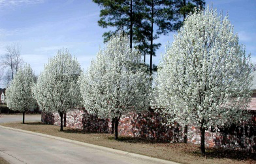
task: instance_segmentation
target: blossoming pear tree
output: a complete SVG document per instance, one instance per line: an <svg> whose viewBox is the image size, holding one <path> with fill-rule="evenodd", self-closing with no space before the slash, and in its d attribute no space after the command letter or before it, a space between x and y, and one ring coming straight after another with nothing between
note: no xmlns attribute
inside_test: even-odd
<svg viewBox="0 0 256 164"><path fill-rule="evenodd" d="M80 105L81 99L80 91L78 83L78 79L82 71L80 65L76 59L72 57L68 50L59 50L57 55L51 59L49 61L45 66L44 71L40 75L37 81L33 88L34 95L41 109L48 112L58 112L60 116L61 125L60 126L60 131L63 131L63 114L72 109Z"/></svg>
<svg viewBox="0 0 256 164"><path fill-rule="evenodd" d="M205 130L210 127L222 126L234 123L240 122L247 116L244 114L250 100L250 87L252 78L250 76L251 68L250 55L246 55L244 47L239 44L238 34L234 34L233 27L229 21L227 16L223 17L218 15L216 10L208 8L204 11L198 11L191 15L185 20L184 25L175 37L173 43L167 50L159 66L158 74L155 91L156 95L156 101L158 105L164 107L163 114L169 114L169 121L176 121L183 125L192 125L200 128L201 136L201 152L205 155Z"/></svg>
<svg viewBox="0 0 256 164"><path fill-rule="evenodd" d="M125 114L131 111L139 111L147 109L149 104L148 96L150 91L150 76L146 72L146 68L141 63L141 56L138 50L129 48L129 38L121 32L119 32L109 40L105 48L98 53L96 61L93 61L90 67L85 75L81 76L80 82L81 88L81 92L83 99L83 104L86 110L103 118L112 118L114 123L115 139L118 139L118 126L119 120L122 114Z"/></svg>
<svg viewBox="0 0 256 164"><path fill-rule="evenodd" d="M12 110L17 110L23 113L23 125L25 122L25 112L27 112L27 111L35 108L36 106L36 101L33 97L32 94L32 90L31 88L34 82L34 77L35 77L31 68L30 65L26 64L17 72L17 73L14 77L14 78L10 85L7 89L6 91L7 103L8 108L9 108Z"/></svg>
<svg viewBox="0 0 256 164"><path fill-rule="evenodd" d="M105 113L104 112L100 112L100 109L103 108L107 107L107 104L104 103L108 100L103 101L106 97L107 99L106 92L106 83L105 85L106 79L106 62L104 56L101 50L97 55L96 60L92 60L90 65L88 69L85 74L82 74L79 79L80 88L82 97L83 99L82 101L86 111L90 114L99 116L100 117L104 117Z"/></svg>

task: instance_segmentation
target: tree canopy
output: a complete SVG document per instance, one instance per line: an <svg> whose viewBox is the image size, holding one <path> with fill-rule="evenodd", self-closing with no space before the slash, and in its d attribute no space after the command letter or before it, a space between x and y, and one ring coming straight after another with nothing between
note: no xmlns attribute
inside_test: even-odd
<svg viewBox="0 0 256 164"><path fill-rule="evenodd" d="M170 114L170 121L176 121L184 125L189 124L201 128L201 150L204 155L204 130L212 126L223 126L228 124L242 121L249 102L251 94L250 90L251 80L250 74L251 70L250 56L246 55L244 47L239 44L238 36L234 34L233 27L229 21L227 16L223 18L217 14L216 10L207 8L205 11L197 11L192 15L185 19L184 25L174 38L174 41L169 48L159 66L158 76L156 82L156 99L158 104L165 107L164 113Z"/></svg>
<svg viewBox="0 0 256 164"><path fill-rule="evenodd" d="M96 114L101 117L106 118L111 118L115 120L115 138L118 139L118 122L122 114L125 114L132 111L140 111L148 109L149 102L147 98L149 94L150 90L149 80L150 76L146 72L146 68L141 63L140 54L138 50L134 49L130 49L129 42L129 38L121 32L120 32L110 38L110 40L107 43L106 47L98 53L96 61L92 62L90 67L85 75L81 76L80 82L81 88L81 92L83 99L83 104L86 110L89 110L90 113Z"/></svg>
<svg viewBox="0 0 256 164"><path fill-rule="evenodd" d="M178 30L182 25L185 18L189 13L194 11L194 7L203 9L205 4L204 0L162 0L119 0L115 1L109 0L92 0L96 3L101 7L100 15L100 19L98 22L99 26L104 27L102 28L114 27L114 29L103 34L104 40L105 42L109 40L111 36L121 29L124 33L129 34L130 40L130 48L134 46L138 48L141 53L144 57L144 62L145 64L146 55L150 55L150 66L149 64L150 71L152 74L153 65L152 61L156 51L160 47L161 43L154 43L154 40L158 38L162 34L166 34L170 32Z"/></svg>
<svg viewBox="0 0 256 164"><path fill-rule="evenodd" d="M25 112L29 110L34 109L36 106L36 101L33 97L32 92L32 88L34 81L34 77L35 77L32 70L30 66L30 65L25 64L27 65L25 65L19 69L9 87L6 89L7 105L11 110L15 110L19 111L23 113L23 124L25 121Z"/></svg>
<svg viewBox="0 0 256 164"><path fill-rule="evenodd" d="M34 95L41 109L45 111L58 112L61 118L61 132L63 129L63 114L72 109L76 107L80 104L81 99L79 86L77 82L80 75L82 71L81 70L80 65L76 59L72 57L68 50L59 50L57 55L51 59L49 61L45 66L44 70L38 78L37 82L33 88Z"/></svg>

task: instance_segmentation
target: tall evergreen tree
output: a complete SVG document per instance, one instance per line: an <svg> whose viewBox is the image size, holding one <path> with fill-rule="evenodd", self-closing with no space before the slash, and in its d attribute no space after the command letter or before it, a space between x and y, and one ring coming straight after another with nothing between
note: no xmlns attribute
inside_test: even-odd
<svg viewBox="0 0 256 164"><path fill-rule="evenodd" d="M162 45L159 43L154 43L154 40L158 38L162 34L166 35L168 33L173 31L177 31L182 25L187 15L191 12L193 12L195 7L202 9L205 4L204 0L173 0L175 1L169 0L141 0L136 2L137 14L135 15L139 15L139 13L143 13L141 18L137 21L133 22L138 23L135 27L135 31L139 30L136 34L143 37L137 40L140 41L138 48L144 52L141 54L150 54L150 73L152 73L153 67L153 56L155 56L155 51ZM146 56L144 55L144 62Z"/></svg>
<svg viewBox="0 0 256 164"><path fill-rule="evenodd" d="M205 4L204 0L114 0L92 0L96 3L102 8L100 14L99 26L104 28L111 27L116 27L115 31L110 31L103 34L104 42L108 41L111 36L121 29L127 34L129 34L130 42L130 48L132 48L132 44L135 43L135 47L139 49L141 53L144 57L144 64L146 61L146 55L150 55L150 71L152 74L153 64L153 57L156 51L161 45L160 43L154 43L154 40L158 38L162 34L166 34L169 32L178 30L182 25L182 23L188 14L193 11L194 7L198 7L203 8Z"/></svg>
<svg viewBox="0 0 256 164"><path fill-rule="evenodd" d="M100 12L100 19L98 22L99 26L104 27L102 28L112 27L116 27L116 30L112 31L106 32L103 34L104 40L104 42L107 42L113 34L114 34L118 31L121 30L126 33L129 34L130 38L130 48L132 48L132 44L133 40L132 38L133 34L133 0L114 0L116 1L110 0L92 0L96 3L102 8Z"/></svg>

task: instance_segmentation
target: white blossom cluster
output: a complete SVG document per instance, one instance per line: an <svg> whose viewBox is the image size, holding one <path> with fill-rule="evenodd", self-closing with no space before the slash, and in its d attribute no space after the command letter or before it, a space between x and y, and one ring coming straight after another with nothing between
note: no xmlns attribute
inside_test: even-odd
<svg viewBox="0 0 256 164"><path fill-rule="evenodd" d="M246 56L244 47L239 44L238 36L234 34L233 27L230 23L227 16L223 17L218 15L216 10L207 8L205 11L198 11L188 17L185 21L183 26L174 38L174 42L167 49L162 61L159 65L158 74L156 81L156 87L154 93L156 102L159 106L165 108L162 113L170 116L170 121L177 121L184 125L188 124L206 128L212 126L228 124L243 120L244 116L243 112L247 109L251 94L250 89L252 78L250 75L251 70L250 55Z"/></svg>
<svg viewBox="0 0 256 164"><path fill-rule="evenodd" d="M12 110L17 110L21 112L25 112L29 110L34 109L36 106L36 100L33 98L32 93L32 88L34 81L34 77L35 77L31 68L30 65L25 64L17 73L12 81L10 85L6 90L6 94L7 100L6 100L8 108L9 108Z"/></svg>
<svg viewBox="0 0 256 164"><path fill-rule="evenodd" d="M49 60L48 64L46 64L43 72L39 76L36 84L34 85L33 90L34 96L40 106L41 110L52 112L60 112L64 113L71 109L80 105L81 99L80 90L79 86L77 82L80 75L82 71L80 65L76 59L72 57L70 53L66 50L60 50L56 56Z"/></svg>
<svg viewBox="0 0 256 164"><path fill-rule="evenodd" d="M96 114L99 116L104 118L109 117L119 117L124 114L130 111L136 110L138 111L147 109L149 104L148 96L150 91L150 77L146 71L146 67L142 66L141 61L141 54L135 49L131 49L129 46L129 38L121 32L120 32L111 38L104 49L99 51L97 55L97 59L92 62L88 70L85 74L81 76L80 80L80 85L81 93L83 100L83 104L85 108L89 113Z"/></svg>

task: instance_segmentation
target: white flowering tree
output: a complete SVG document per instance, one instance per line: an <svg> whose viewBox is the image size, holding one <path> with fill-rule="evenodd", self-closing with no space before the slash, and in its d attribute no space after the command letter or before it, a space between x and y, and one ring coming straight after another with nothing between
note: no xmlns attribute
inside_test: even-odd
<svg viewBox="0 0 256 164"><path fill-rule="evenodd" d="M6 89L7 105L11 110L15 110L19 111L23 113L23 125L25 122L25 112L29 110L34 109L36 106L36 101L33 97L32 94L32 90L31 88L34 82L34 77L35 77L31 68L30 65L24 65L16 74L14 77L14 78L9 87Z"/></svg>
<svg viewBox="0 0 256 164"><path fill-rule="evenodd" d="M60 116L61 125L60 126L60 131L63 131L63 114L75 107L79 106L81 101L81 97L78 83L77 82L79 77L81 73L81 69L80 65L76 59L72 57L70 53L66 50L59 50L57 55L51 59L49 61L45 66L44 71L40 75L36 83L33 88L34 95L41 109L47 112L58 112Z"/></svg>
<svg viewBox="0 0 256 164"><path fill-rule="evenodd" d="M163 114L169 114L169 120L178 122L184 125L188 124L199 127L201 132L201 152L205 155L205 130L210 127L221 126L242 121L244 117L244 112L247 108L250 100L250 91L251 79L250 75L251 70L250 57L245 54L245 49L239 43L238 36L234 34L233 27L230 23L227 17L218 16L217 11L208 8L204 11L197 11L186 19L183 27L174 38L174 42L167 50L162 62L160 63L156 83L155 94L156 92L156 101L159 106L165 107Z"/></svg>
<svg viewBox="0 0 256 164"><path fill-rule="evenodd" d="M101 108L107 107L106 100L103 100L107 98L106 93L106 64L107 64L104 57L107 57L102 54L101 50L97 55L97 59L92 61L90 66L86 72L86 73L81 75L79 79L79 81L81 93L83 100L83 105L85 108L85 110L91 114L96 115L102 117L106 114L100 111Z"/></svg>
<svg viewBox="0 0 256 164"><path fill-rule="evenodd" d="M119 32L109 40L104 50L103 50L98 53L96 61L92 62L90 67L85 75L81 76L80 82L82 98L83 98L83 104L85 108L89 113L96 114L101 117L106 118L111 118L114 123L115 139L118 139L118 126L119 120L122 114L125 114L131 111L139 111L148 109L149 102L148 97L150 90L150 76L146 72L146 68L141 63L141 54L135 49L130 49L129 44L129 38L121 32Z"/></svg>

